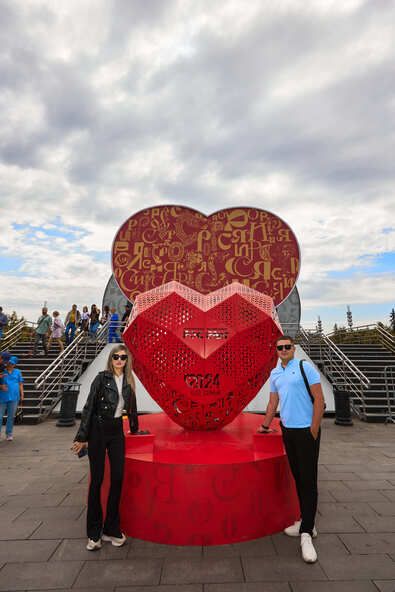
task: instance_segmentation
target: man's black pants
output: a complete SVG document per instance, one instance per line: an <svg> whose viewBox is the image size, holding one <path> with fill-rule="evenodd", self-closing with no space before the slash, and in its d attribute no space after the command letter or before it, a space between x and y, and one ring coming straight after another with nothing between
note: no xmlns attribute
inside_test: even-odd
<svg viewBox="0 0 395 592"><path fill-rule="evenodd" d="M87 537L97 541L101 536L102 532L107 535L121 537L119 510L119 505L122 487L124 467L124 457L125 443L123 429L122 418L100 421L95 417L93 417L88 443L88 449L91 477L88 498L87 523ZM111 484L107 503L105 523L103 528L103 516L100 495L104 474L106 450L107 450L110 464Z"/></svg>
<svg viewBox="0 0 395 592"><path fill-rule="evenodd" d="M318 492L317 482L318 472L318 463L321 429L316 440L314 440L309 428L287 428L282 425L282 432L285 449L296 486L300 506L301 516L301 520L300 533L304 532L312 535L317 508Z"/></svg>

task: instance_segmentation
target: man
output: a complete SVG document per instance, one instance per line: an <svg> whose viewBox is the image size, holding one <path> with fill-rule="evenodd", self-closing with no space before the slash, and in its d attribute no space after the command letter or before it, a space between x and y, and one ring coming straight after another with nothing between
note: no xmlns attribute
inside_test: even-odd
<svg viewBox="0 0 395 592"><path fill-rule="evenodd" d="M119 327L119 317L115 307L110 308L111 315L109 324L108 339L108 343L114 343L112 342L118 343L121 341L120 337L117 331L118 331Z"/></svg>
<svg viewBox="0 0 395 592"><path fill-rule="evenodd" d="M263 434L271 432L270 425L280 401L280 410L282 433L284 445L292 473L295 481L301 512L301 519L285 529L284 533L290 536L301 536L301 548L303 560L309 563L314 563L317 559L317 554L312 542L312 537L318 536L314 525L318 499L317 482L318 461L320 440L320 427L325 406L319 373L307 362L303 361L303 369L310 388L311 398L308 391L301 371L300 362L295 356L295 345L293 339L287 336L278 337L276 344L279 362L270 374L270 398L266 411L266 416L264 422L258 431Z"/></svg>
<svg viewBox="0 0 395 592"><path fill-rule="evenodd" d="M65 329L65 334L66 346L70 345L70 343L74 340L76 329L80 322L81 318L81 314L77 309L77 305L73 304L71 310L67 314L65 321L66 328Z"/></svg>
<svg viewBox="0 0 395 592"><path fill-rule="evenodd" d="M2 339L4 330L8 323L8 316L3 313L3 309L4 308L0 307L0 339Z"/></svg>
<svg viewBox="0 0 395 592"><path fill-rule="evenodd" d="M47 338L50 332L52 324L52 320L50 315L48 315L48 310L45 306L42 309L42 315L38 318L33 349L33 355L36 355L38 343L41 341L46 356L48 355Z"/></svg>

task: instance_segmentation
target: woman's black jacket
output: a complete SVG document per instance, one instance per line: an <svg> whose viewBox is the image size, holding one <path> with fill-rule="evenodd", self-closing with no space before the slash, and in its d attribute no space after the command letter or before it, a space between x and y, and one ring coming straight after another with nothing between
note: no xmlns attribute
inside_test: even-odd
<svg viewBox="0 0 395 592"><path fill-rule="evenodd" d="M89 440L89 436L92 419L95 416L99 421L113 418L118 404L119 398L118 389L112 373L107 371L101 371L92 382L89 394L81 415L81 422L78 431L74 440L80 442L85 442ZM139 428L135 393L132 387L128 384L124 378L123 382L122 393L124 401L124 408L128 416L130 429L131 433L136 433Z"/></svg>

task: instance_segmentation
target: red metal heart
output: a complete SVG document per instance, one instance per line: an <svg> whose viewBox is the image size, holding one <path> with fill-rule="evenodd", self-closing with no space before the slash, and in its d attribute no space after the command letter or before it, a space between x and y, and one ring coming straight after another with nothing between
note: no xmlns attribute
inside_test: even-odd
<svg viewBox="0 0 395 592"><path fill-rule="evenodd" d="M205 296L175 281L139 295L136 299L131 322L122 336L133 355L135 372L153 398L174 421L186 429L195 430L218 429L231 422L255 396L267 379L276 362L275 340L282 334L272 298L235 282Z"/></svg>
<svg viewBox="0 0 395 592"><path fill-rule="evenodd" d="M134 300L138 294L174 280L205 294L236 281L272 297L277 307L292 290L298 276L300 256L298 243L290 227L275 214L256 208L228 208L207 216L193 209L179 206L159 206L145 209L131 216L119 229L113 242L112 259L114 276L122 292L128 300Z"/></svg>

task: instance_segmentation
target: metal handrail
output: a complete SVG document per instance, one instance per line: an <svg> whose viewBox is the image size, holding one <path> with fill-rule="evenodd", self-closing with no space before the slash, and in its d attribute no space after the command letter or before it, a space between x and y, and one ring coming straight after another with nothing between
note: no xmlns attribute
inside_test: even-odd
<svg viewBox="0 0 395 592"><path fill-rule="evenodd" d="M359 414L359 410L355 404L353 398L358 400L362 408L363 413L365 413L366 405L364 392L370 387L370 381L366 376L333 342L328 336L318 332L312 333L308 333L301 327L298 335L302 345L309 355L311 355L311 346L314 344L319 346L319 352L320 360L323 364L334 385L338 388L342 388L347 387L351 395L351 404L355 413Z"/></svg>
<svg viewBox="0 0 395 592"><path fill-rule="evenodd" d="M350 329L339 330L339 332L332 332L326 335L330 338L333 337L346 337L350 335L356 336L360 333L367 331L371 331L375 332L379 342L385 347L391 351L395 352L395 337L388 331L378 323L372 323L370 324L362 325L354 327Z"/></svg>
<svg viewBox="0 0 395 592"><path fill-rule="evenodd" d="M19 340L22 334L24 329L29 325L35 326L35 324L25 320L26 319L22 319L4 334L4 338L1 341L1 349L6 350L16 344Z"/></svg>
<svg viewBox="0 0 395 592"><path fill-rule="evenodd" d="M387 408L388 412L384 422L389 423L395 423L395 366L385 366L383 375L384 373L385 386L387 401ZM392 398L392 403L390 402Z"/></svg>
<svg viewBox="0 0 395 592"><path fill-rule="evenodd" d="M108 332L109 320L103 326L98 329L94 341L92 341L88 333L82 332L59 355L42 373L35 381L35 388L41 390L39 406L39 415L43 418L48 415L60 400L64 383L71 378L65 374L72 374L75 376L81 371L82 365L86 358L88 345L95 343L95 358L108 342ZM46 404L49 398L51 400L50 405Z"/></svg>

